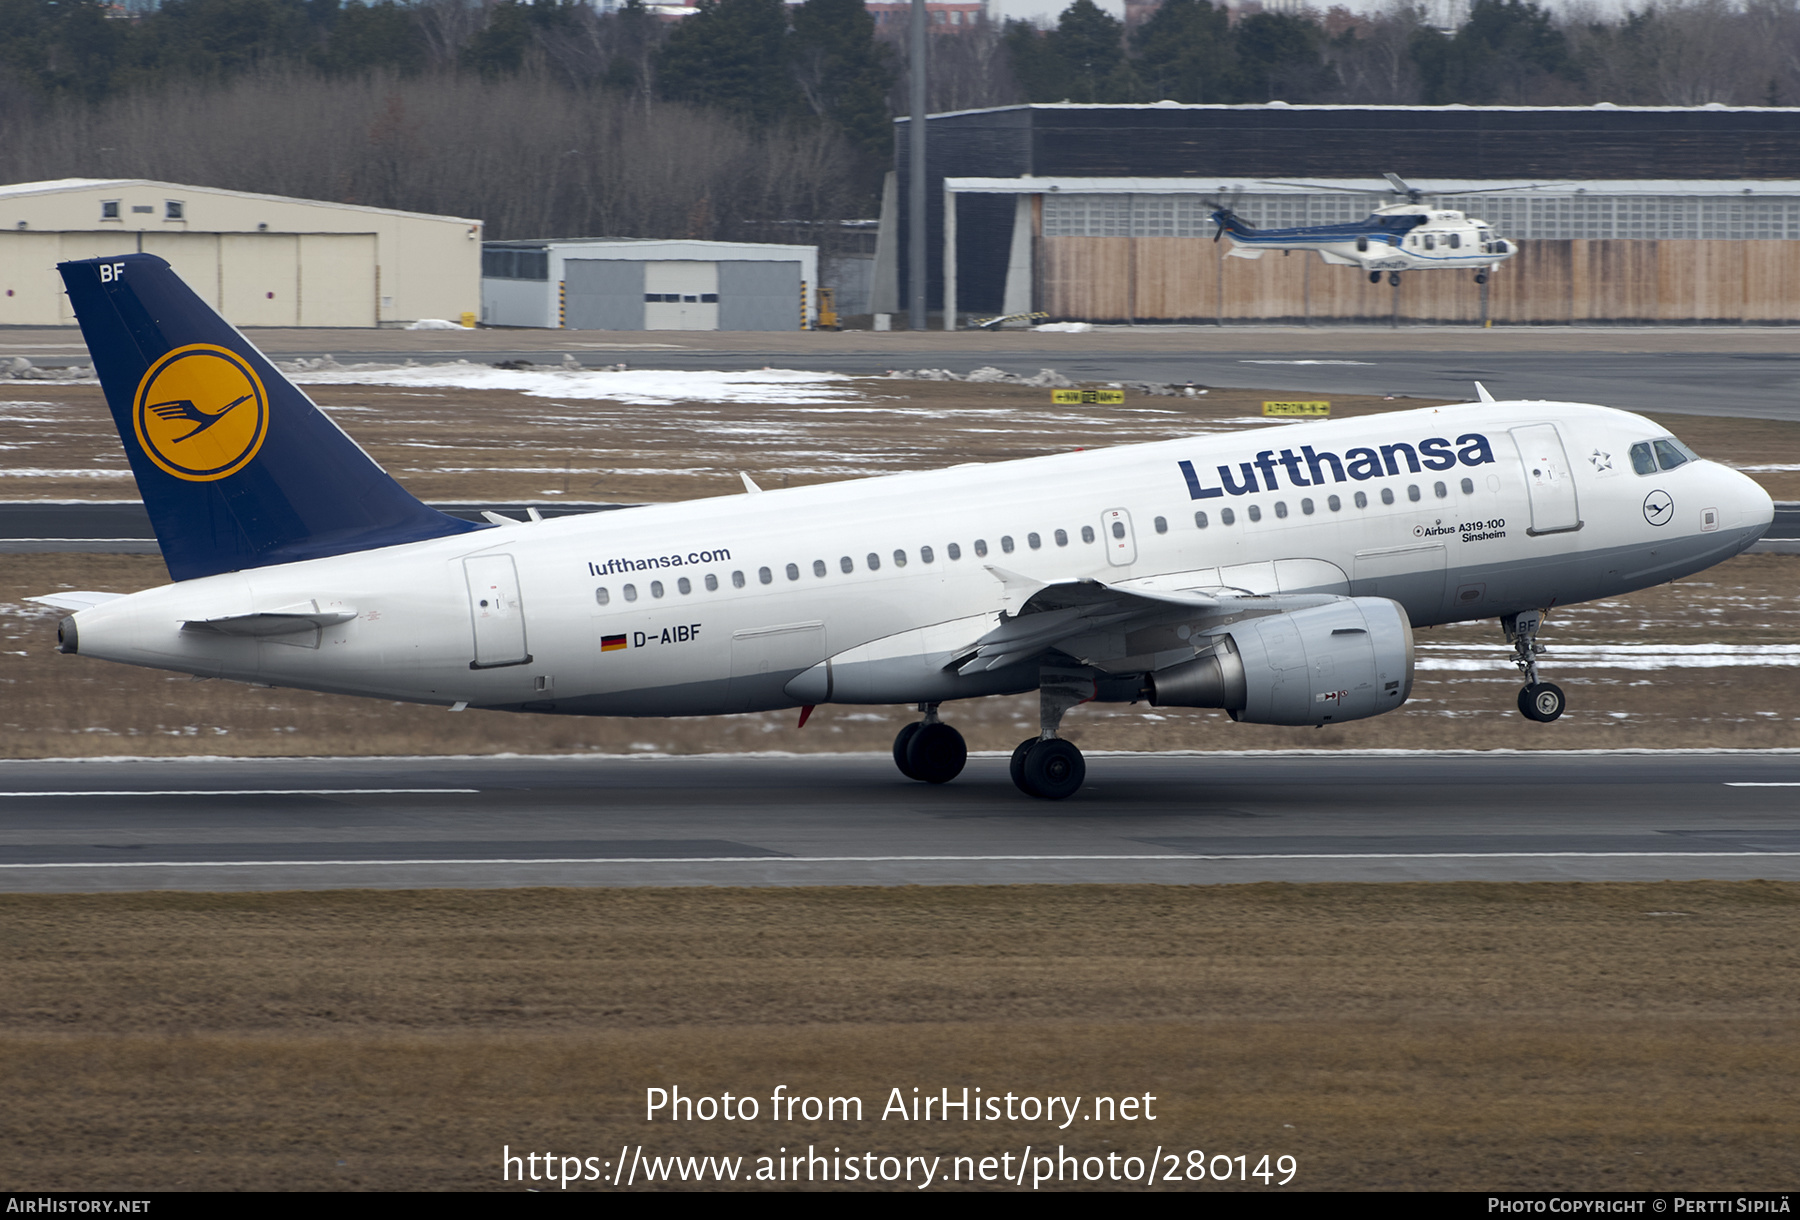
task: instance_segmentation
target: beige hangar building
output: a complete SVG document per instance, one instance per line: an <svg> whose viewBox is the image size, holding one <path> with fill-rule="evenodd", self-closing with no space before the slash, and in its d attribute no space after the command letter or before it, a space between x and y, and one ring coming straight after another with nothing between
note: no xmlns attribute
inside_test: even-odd
<svg viewBox="0 0 1800 1220"><path fill-rule="evenodd" d="M432 318L457 320L480 309L482 226L477 220L133 179L66 179L0 186L0 326L57 326L76 322L54 266L60 261L135 252L159 255L208 303L234 325L256 327L376 327Z"/></svg>

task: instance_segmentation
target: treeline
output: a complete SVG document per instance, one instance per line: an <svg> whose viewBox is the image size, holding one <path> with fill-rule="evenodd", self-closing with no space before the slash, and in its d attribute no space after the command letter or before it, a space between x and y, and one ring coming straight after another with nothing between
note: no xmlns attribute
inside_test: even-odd
<svg viewBox="0 0 1800 1220"><path fill-rule="evenodd" d="M1166 0L1149 19L1130 32L1090 0L1074 0L1048 31L1011 23L1002 35L1020 91L1029 101L1238 103L1441 104L1800 105L1800 0L1662 0L1613 18L1576 5L1561 16L1527 0L1473 0L1467 21L1452 32L1435 28L1422 5L1397 2L1376 14L1355 14L1342 7L1296 14L1259 12L1239 18L1206 0Z"/></svg>
<svg viewBox="0 0 1800 1220"><path fill-rule="evenodd" d="M697 15L660 22L635 0L608 14L578 0L376 0L124 0L138 10L92 0L0 0L0 182L75 176L147 178L484 218L493 237L600 235L768 239L774 224L872 215L881 174L891 163L892 117L906 109L904 23L878 29L860 0L704 0ZM1049 28L1020 23L935 29L931 41L930 108L942 111L1022 102L1309 102L1399 104L1800 104L1800 0L1661 0L1619 16L1556 14L1527 0L1474 0L1467 21L1451 32L1432 27L1423 8L1402 2L1369 16L1343 10L1236 13L1206 0L1170 0L1130 31L1089 0L1075 0Z"/></svg>

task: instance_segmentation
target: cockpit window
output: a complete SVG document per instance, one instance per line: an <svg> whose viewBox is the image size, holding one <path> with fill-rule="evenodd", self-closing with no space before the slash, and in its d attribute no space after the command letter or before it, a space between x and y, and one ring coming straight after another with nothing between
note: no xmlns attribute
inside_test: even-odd
<svg viewBox="0 0 1800 1220"><path fill-rule="evenodd" d="M1639 442L1631 446L1630 455L1633 470L1640 475L1648 475L1656 473L1657 467L1655 458L1650 442Z"/></svg>
<svg viewBox="0 0 1800 1220"><path fill-rule="evenodd" d="M1672 438L1653 441L1660 468L1665 471L1673 469L1697 457L1691 450Z"/></svg>

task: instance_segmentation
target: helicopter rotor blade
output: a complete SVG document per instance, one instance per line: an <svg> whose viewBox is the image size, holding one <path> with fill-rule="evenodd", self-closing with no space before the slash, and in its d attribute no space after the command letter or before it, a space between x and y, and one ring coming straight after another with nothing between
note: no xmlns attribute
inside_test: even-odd
<svg viewBox="0 0 1800 1220"><path fill-rule="evenodd" d="M1364 195L1378 195L1384 193L1379 188L1365 188L1341 186L1332 184L1267 180L1262 180L1264 184L1293 187L1314 190L1331 191Z"/></svg>

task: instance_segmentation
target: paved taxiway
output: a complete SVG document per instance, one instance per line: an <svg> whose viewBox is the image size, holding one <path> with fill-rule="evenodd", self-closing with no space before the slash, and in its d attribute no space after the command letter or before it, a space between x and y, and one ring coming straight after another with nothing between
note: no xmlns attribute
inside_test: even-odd
<svg viewBox="0 0 1800 1220"><path fill-rule="evenodd" d="M468 359L482 364L509 361L560 364L566 353L588 367L623 361L642 368L731 370L775 367L874 375L894 369L945 368L960 374L988 364L1026 375L1048 366L1081 381L1131 380L1259 389L1303 395L1362 394L1471 399L1478 379L1499 397L1591 402L1640 411L1800 421L1800 329L1771 327L1675 328L1272 327L1108 326L1081 335L1022 332L612 332L532 330L429 331L276 329L251 331L251 339L277 360L335 355L342 362ZM0 356L21 356L45 367L85 363L88 356L74 329L21 329L0 334Z"/></svg>
<svg viewBox="0 0 1800 1220"><path fill-rule="evenodd" d="M1482 880L1800 879L1800 753L1753 753L1114 755L1090 758L1088 787L1066 803L1035 802L1011 788L1004 758L977 757L959 781L937 789L902 780L883 757L525 758L0 762L0 891L43 891L566 885L699 885Z"/></svg>

